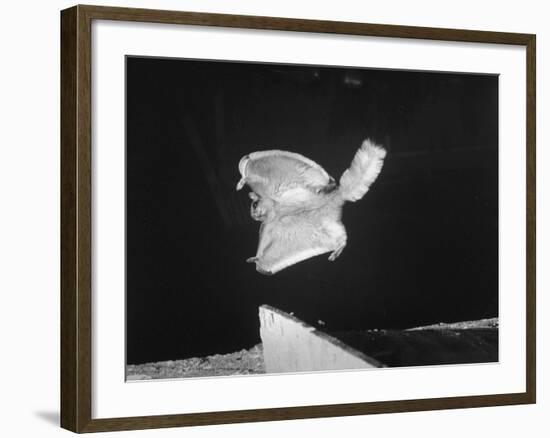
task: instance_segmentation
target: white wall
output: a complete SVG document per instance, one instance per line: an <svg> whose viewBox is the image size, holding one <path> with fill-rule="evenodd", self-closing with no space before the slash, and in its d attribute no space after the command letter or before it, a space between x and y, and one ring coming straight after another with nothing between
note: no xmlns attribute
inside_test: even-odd
<svg viewBox="0 0 550 438"><path fill-rule="evenodd" d="M4 436L59 436L70 434L58 428L59 368L59 30L59 10L73 5L71 1L52 0L47 1L3 2L0 17L0 112L0 298L0 357L0 433ZM91 1L87 3L170 9L400 24L536 33L538 48L538 225L539 403L534 406L508 407L311 420L120 433L105 436L184 436L193 437L218 436L240 437L247 436L278 437L287 435L315 437L381 435L385 436L438 437L491 436L500 438L522 436L543 437L542 425L548 422L545 413L550 407L548 382L542 370L548 366L548 349L540 348L550 329L541 316L550 310L543 293L548 287L549 276L542 271L550 268L545 257L549 249L548 235L542 227L543 222L550 219L550 211L544 197L548 192L548 179L541 170L550 168L549 155L542 147L548 134L542 122L550 96L543 77L550 77L548 64L549 14L543 9L546 2L527 0L520 2L465 0L460 2L416 1L318 1L280 0L276 1L214 0L160 1L112 0L106 3Z"/></svg>

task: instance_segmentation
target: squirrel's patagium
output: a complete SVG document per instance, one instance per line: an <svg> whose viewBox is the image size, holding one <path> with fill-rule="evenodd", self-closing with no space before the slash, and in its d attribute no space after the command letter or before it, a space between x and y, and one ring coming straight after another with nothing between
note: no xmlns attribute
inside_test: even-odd
<svg viewBox="0 0 550 438"><path fill-rule="evenodd" d="M247 262L254 262L258 271L265 274L273 274L294 264L320 254L330 252L329 260L334 261L345 247L347 239L345 227L341 221L343 204L347 201L355 202L363 197L380 172L386 152L384 148L367 139L357 151L350 166L342 175L338 184L323 168L313 161L299 154L280 150L274 150L254 152L243 157L238 166L242 178L237 185L237 191L247 184L252 191L249 196L252 200L251 213L252 218L261 222L259 243L256 256L249 258Z"/></svg>

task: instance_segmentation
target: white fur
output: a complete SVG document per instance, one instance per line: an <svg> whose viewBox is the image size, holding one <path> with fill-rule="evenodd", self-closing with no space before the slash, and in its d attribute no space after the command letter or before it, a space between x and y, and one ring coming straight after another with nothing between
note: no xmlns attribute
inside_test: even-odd
<svg viewBox="0 0 550 438"><path fill-rule="evenodd" d="M344 200L354 202L362 198L366 193L373 182L375 181L381 170L386 153L385 149L377 145L370 140L366 138L356 153L350 166L342 175L340 179L340 191L341 195Z"/></svg>
<svg viewBox="0 0 550 438"><path fill-rule="evenodd" d="M308 166L319 171L325 179L329 180L331 178L326 171L318 164L314 161L300 154L292 152L281 150L268 150L264 151L259 151L248 154L246 162L249 160L255 160L268 157L277 156L281 156L290 158L303 163ZM245 177L246 175L246 167L243 163L242 169L240 165L239 168L242 176Z"/></svg>
<svg viewBox="0 0 550 438"><path fill-rule="evenodd" d="M313 257L319 255L332 251L331 249L327 248L320 247L318 248L309 248L301 251L294 254L291 254L287 257L279 261L271 266L266 270L270 274L274 274L290 266Z"/></svg>

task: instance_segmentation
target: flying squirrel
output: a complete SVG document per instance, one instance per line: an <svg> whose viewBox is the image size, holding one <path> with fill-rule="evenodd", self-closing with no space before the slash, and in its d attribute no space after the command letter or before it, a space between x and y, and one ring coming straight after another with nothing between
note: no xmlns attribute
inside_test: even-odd
<svg viewBox="0 0 550 438"><path fill-rule="evenodd" d="M248 259L247 262L256 264L257 271L264 274L274 274L292 265L321 254L330 252L329 260L333 261L339 256L346 245L347 235L342 220L342 207L346 201L355 202L364 196L381 171L387 150L366 138L356 153L349 168L341 176L338 184L322 167L313 161L297 153L279 150L272 150L253 152L241 158L238 167L241 177L235 189L240 190L246 183L252 191L249 195L252 201L250 213L253 219L261 222L258 248L255 256Z"/></svg>

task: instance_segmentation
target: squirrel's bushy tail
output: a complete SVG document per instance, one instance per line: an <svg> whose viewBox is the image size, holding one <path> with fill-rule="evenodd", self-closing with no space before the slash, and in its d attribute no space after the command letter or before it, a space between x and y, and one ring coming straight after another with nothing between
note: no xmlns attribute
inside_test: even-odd
<svg viewBox="0 0 550 438"><path fill-rule="evenodd" d="M371 185L376 179L381 170L386 153L385 149L366 138L356 153L350 166L341 176L339 190L341 196L344 200L354 202L362 198L366 193Z"/></svg>

